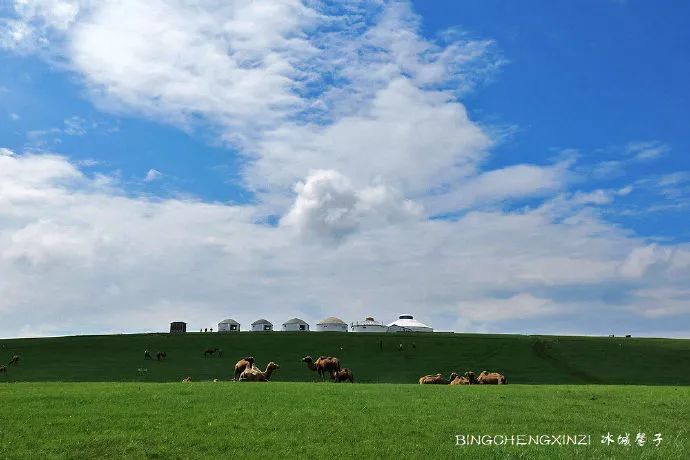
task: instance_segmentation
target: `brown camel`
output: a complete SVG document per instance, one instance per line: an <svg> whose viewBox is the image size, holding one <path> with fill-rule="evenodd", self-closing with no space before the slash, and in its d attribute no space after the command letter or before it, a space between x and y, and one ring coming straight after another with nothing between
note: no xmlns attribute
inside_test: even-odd
<svg viewBox="0 0 690 460"><path fill-rule="evenodd" d="M468 385L477 384L478 382L473 371L468 371L462 376L458 376L449 383L452 385Z"/></svg>
<svg viewBox="0 0 690 460"><path fill-rule="evenodd" d="M222 349L215 347L213 348L208 348L204 351L204 355L205 359L208 355L212 356L217 353L219 357L222 357Z"/></svg>
<svg viewBox="0 0 690 460"><path fill-rule="evenodd" d="M156 353L157 359L159 361L160 361L164 360L167 356L166 352L164 351L160 351Z"/></svg>
<svg viewBox="0 0 690 460"><path fill-rule="evenodd" d="M341 382L349 381L350 383L354 383L354 379L352 371L348 368L342 368L341 370L335 373L335 377L334 380L336 383Z"/></svg>
<svg viewBox="0 0 690 460"><path fill-rule="evenodd" d="M0 373L8 374L7 373L7 367L5 366L0 366Z"/></svg>
<svg viewBox="0 0 690 460"><path fill-rule="evenodd" d="M325 379L325 375L328 374L333 381L337 372L341 370L341 366L338 358L332 357L320 356L315 362L311 356L306 356L301 360L306 363L309 369L313 371L317 371L322 380Z"/></svg>
<svg viewBox="0 0 690 460"><path fill-rule="evenodd" d="M421 384L438 384L447 385L457 377L457 373L454 372L450 374L448 381L441 375L443 374L427 375L420 377L419 382Z"/></svg>
<svg viewBox="0 0 690 460"><path fill-rule="evenodd" d="M8 366L13 365L17 365L19 362L20 356L18 355L14 355L8 364Z"/></svg>
<svg viewBox="0 0 690 460"><path fill-rule="evenodd" d="M253 367L247 367L241 374L238 381L246 381L265 382L269 381L271 377L273 372L280 367L274 362L270 362L267 366L265 371L263 372L255 366Z"/></svg>
<svg viewBox="0 0 690 460"><path fill-rule="evenodd" d="M479 376L477 380L479 384L506 384L507 380L505 376L499 373L495 372L482 371Z"/></svg>
<svg viewBox="0 0 690 460"><path fill-rule="evenodd" d="M149 350L147 350L149 349L145 350L144 355L144 359L152 359L152 357Z"/></svg>
<svg viewBox="0 0 690 460"><path fill-rule="evenodd" d="M254 367L255 360L254 357L245 357L240 360L236 363L234 372L234 376L233 380L237 381L242 373L247 367L251 368Z"/></svg>

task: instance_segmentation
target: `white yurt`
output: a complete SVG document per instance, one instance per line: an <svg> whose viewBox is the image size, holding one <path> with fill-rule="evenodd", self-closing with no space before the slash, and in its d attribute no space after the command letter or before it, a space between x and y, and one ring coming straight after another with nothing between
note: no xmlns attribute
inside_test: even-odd
<svg viewBox="0 0 690 460"><path fill-rule="evenodd" d="M226 319L218 323L218 327L217 332L240 332L240 323L232 319Z"/></svg>
<svg viewBox="0 0 690 460"><path fill-rule="evenodd" d="M348 332L348 327L346 323L340 319L336 317L328 317L317 323L316 327L316 331L325 332Z"/></svg>
<svg viewBox="0 0 690 460"><path fill-rule="evenodd" d="M352 323L351 326L351 330L354 332L388 332L388 327L382 323L377 321L372 317L366 317L365 320Z"/></svg>
<svg viewBox="0 0 690 460"><path fill-rule="evenodd" d="M283 331L309 331L309 324L303 320L298 318L293 318L282 324Z"/></svg>
<svg viewBox="0 0 690 460"><path fill-rule="evenodd" d="M254 322L253 322L251 326L252 326L251 330L256 332L257 331L272 331L273 327L272 323L265 319L260 319Z"/></svg>
<svg viewBox="0 0 690 460"><path fill-rule="evenodd" d="M388 325L388 332L433 332L433 328L418 321L414 319L412 315L407 314L399 315L399 319L395 321Z"/></svg>

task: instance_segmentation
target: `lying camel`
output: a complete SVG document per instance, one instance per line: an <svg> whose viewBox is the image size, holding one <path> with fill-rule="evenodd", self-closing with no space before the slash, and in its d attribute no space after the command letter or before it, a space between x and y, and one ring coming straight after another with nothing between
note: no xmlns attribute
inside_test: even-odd
<svg viewBox="0 0 690 460"><path fill-rule="evenodd" d="M447 380L440 374L431 375L427 375L420 377L419 382L421 384L438 384L447 385L454 380L455 380L458 374L454 372L452 372Z"/></svg>
<svg viewBox="0 0 690 460"><path fill-rule="evenodd" d="M271 377L273 372L280 367L274 362L270 362L267 366L265 371L263 372L255 366L253 367L247 367L241 374L238 381L246 381L265 382L269 381Z"/></svg>
<svg viewBox="0 0 690 460"><path fill-rule="evenodd" d="M467 385L478 384L477 380L473 371L467 371L464 376L458 376L449 383L452 385Z"/></svg>
<svg viewBox="0 0 690 460"><path fill-rule="evenodd" d="M164 360L167 356L166 352L162 351L156 352L157 360L160 361Z"/></svg>
<svg viewBox="0 0 690 460"><path fill-rule="evenodd" d="M205 358L210 355L212 356L217 353L219 357L222 357L222 349L215 347L213 348L207 348L204 352L204 356Z"/></svg>
<svg viewBox="0 0 690 460"><path fill-rule="evenodd" d="M499 373L495 372L482 371L479 376L477 380L479 384L506 384L507 380L505 376Z"/></svg>
<svg viewBox="0 0 690 460"><path fill-rule="evenodd" d="M344 382L349 380L350 383L354 383L354 379L352 371L348 368L342 368L341 370L335 373L335 377L334 380L336 383L340 382Z"/></svg>
<svg viewBox="0 0 690 460"><path fill-rule="evenodd" d="M254 357L245 357L240 360L236 363L234 372L234 376L233 380L237 381L242 373L247 367L251 368L254 367L255 360Z"/></svg>
<svg viewBox="0 0 690 460"><path fill-rule="evenodd" d="M191 376L189 376L185 378L181 381L184 383L191 383L192 381L192 380Z"/></svg>
<svg viewBox="0 0 690 460"><path fill-rule="evenodd" d="M144 355L144 359L152 359L152 357L149 350L147 350L149 349L145 350Z"/></svg>
<svg viewBox="0 0 690 460"><path fill-rule="evenodd" d="M311 356L306 356L301 360L306 363L309 369L313 371L317 371L323 381L327 372L332 380L335 378L335 374L341 370L341 366L338 358L332 357L320 356L315 362Z"/></svg>
<svg viewBox="0 0 690 460"><path fill-rule="evenodd" d="M14 355L8 364L8 366L13 365L17 365L19 361L20 357L19 355Z"/></svg>

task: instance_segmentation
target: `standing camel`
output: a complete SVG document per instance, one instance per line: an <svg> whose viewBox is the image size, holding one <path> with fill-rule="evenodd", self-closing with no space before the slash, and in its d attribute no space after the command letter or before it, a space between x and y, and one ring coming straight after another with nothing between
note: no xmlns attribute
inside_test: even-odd
<svg viewBox="0 0 690 460"><path fill-rule="evenodd" d="M247 367L241 374L238 381L246 381L265 382L269 381L271 377L273 372L280 368L275 362L270 362L267 366L265 371L263 372L256 367Z"/></svg>
<svg viewBox="0 0 690 460"><path fill-rule="evenodd" d="M0 373L8 374L7 373L7 367L5 366L0 366Z"/></svg>
<svg viewBox="0 0 690 460"><path fill-rule="evenodd" d="M219 357L222 357L222 349L215 347L211 348L207 348L204 352L204 357L212 356L217 353Z"/></svg>
<svg viewBox="0 0 690 460"><path fill-rule="evenodd" d="M8 364L8 366L12 365L16 365L19 363L20 357L19 355L14 355Z"/></svg>
<svg viewBox="0 0 690 460"><path fill-rule="evenodd" d="M327 373L330 376L331 380L335 379L335 374L341 370L341 366L338 358L332 357L320 356L315 362L311 356L306 356L301 360L305 362L310 370L318 372L319 376L324 380Z"/></svg>
<svg viewBox="0 0 690 460"><path fill-rule="evenodd" d="M166 352L164 351L160 351L156 353L157 359L159 361L160 361L164 360L167 356Z"/></svg>
<svg viewBox="0 0 690 460"><path fill-rule="evenodd" d="M147 350L149 349L145 350L144 354L144 358L145 360L148 359L152 359L152 357L149 350Z"/></svg>

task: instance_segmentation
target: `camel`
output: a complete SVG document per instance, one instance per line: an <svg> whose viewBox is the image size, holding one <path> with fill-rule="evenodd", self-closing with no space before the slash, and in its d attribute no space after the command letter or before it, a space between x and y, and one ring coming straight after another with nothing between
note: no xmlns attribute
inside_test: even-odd
<svg viewBox="0 0 690 460"><path fill-rule="evenodd" d="M452 372L447 380L440 374L431 375L427 375L420 377L419 382L421 384L438 384L447 385L458 377L457 373Z"/></svg>
<svg viewBox="0 0 690 460"><path fill-rule="evenodd" d="M339 361L337 358L333 357L320 356L315 362L311 356L306 356L301 360L306 363L309 369L313 371L317 371L322 380L325 379L325 375L327 372L332 380L335 378L335 374L341 370L341 366Z"/></svg>
<svg viewBox="0 0 690 460"><path fill-rule="evenodd" d="M152 357L149 350L147 350L149 349L145 350L144 355L144 359L152 359Z"/></svg>
<svg viewBox="0 0 690 460"><path fill-rule="evenodd" d="M166 352L162 351L156 352L157 360L160 361L164 360L167 356Z"/></svg>
<svg viewBox="0 0 690 460"><path fill-rule="evenodd" d="M204 356L205 358L209 355L213 356L216 352L219 355L217 356L222 357L222 349L215 347L213 348L207 348L204 352Z"/></svg>
<svg viewBox="0 0 690 460"><path fill-rule="evenodd" d="M7 367L5 366L0 366L0 373L8 374L7 373Z"/></svg>
<svg viewBox="0 0 690 460"><path fill-rule="evenodd" d="M478 384L506 384L507 380L505 376L499 373L495 372L482 371L479 376L477 380Z"/></svg>
<svg viewBox="0 0 690 460"><path fill-rule="evenodd" d="M191 376L189 376L185 378L181 381L184 383L191 383L192 381L192 380Z"/></svg>
<svg viewBox="0 0 690 460"><path fill-rule="evenodd" d="M8 364L8 366L13 365L17 365L19 362L20 356L18 355L14 355Z"/></svg>
<svg viewBox="0 0 690 460"><path fill-rule="evenodd" d="M350 383L354 383L354 379L352 371L348 368L344 368L339 371L335 373L335 377L334 380L336 383L340 382L344 382L349 380Z"/></svg>
<svg viewBox="0 0 690 460"><path fill-rule="evenodd" d="M251 367L247 367L241 374L238 381L246 381L265 382L269 381L271 377L273 372L280 368L277 364L271 361L267 366L265 371L263 372L255 366Z"/></svg>
<svg viewBox="0 0 690 460"><path fill-rule="evenodd" d="M240 360L236 363L234 372L234 376L233 380L237 381L242 373L247 367L252 368L254 367L255 360L254 357L245 357Z"/></svg>

